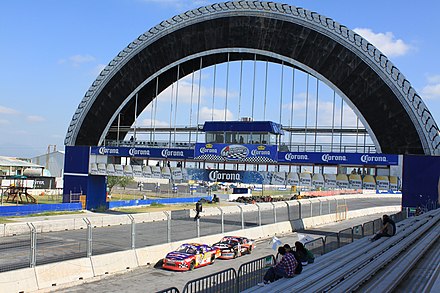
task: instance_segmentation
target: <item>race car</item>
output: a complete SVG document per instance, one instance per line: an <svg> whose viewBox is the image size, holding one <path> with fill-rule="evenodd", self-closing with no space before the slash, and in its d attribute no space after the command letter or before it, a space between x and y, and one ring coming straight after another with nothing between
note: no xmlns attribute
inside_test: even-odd
<svg viewBox="0 0 440 293"><path fill-rule="evenodd" d="M215 259L221 255L220 249L204 244L192 243L183 244L175 251L168 253L163 260L162 268L178 271L185 271L192 270L199 267L214 263Z"/></svg>
<svg viewBox="0 0 440 293"><path fill-rule="evenodd" d="M244 254L250 254L255 247L254 241L245 237L233 236L226 236L212 246L221 249L221 255L217 258L224 259L232 259L243 255Z"/></svg>

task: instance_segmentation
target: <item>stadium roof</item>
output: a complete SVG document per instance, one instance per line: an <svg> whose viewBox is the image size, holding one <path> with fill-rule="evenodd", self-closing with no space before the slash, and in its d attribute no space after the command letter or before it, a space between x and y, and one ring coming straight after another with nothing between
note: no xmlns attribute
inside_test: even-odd
<svg viewBox="0 0 440 293"><path fill-rule="evenodd" d="M25 161L14 158L0 156L0 167L20 167L39 168L44 168L44 166L39 165Z"/></svg>

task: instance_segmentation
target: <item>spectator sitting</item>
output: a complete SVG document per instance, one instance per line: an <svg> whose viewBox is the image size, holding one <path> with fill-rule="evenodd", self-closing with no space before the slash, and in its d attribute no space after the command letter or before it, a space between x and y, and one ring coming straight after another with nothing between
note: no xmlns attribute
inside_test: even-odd
<svg viewBox="0 0 440 293"><path fill-rule="evenodd" d="M296 242L295 243L296 255L298 262L299 262L304 266L310 263L313 263L314 261L314 255L309 250L304 247L303 243L302 243L298 241Z"/></svg>
<svg viewBox="0 0 440 293"><path fill-rule="evenodd" d="M293 251L289 244L285 244L284 247L286 249L286 253L292 253L294 256L297 262L297 265L295 269L295 274L300 274L302 272L303 268L301 262L297 256L297 255L296 251Z"/></svg>
<svg viewBox="0 0 440 293"><path fill-rule="evenodd" d="M263 279L265 281L262 283L258 283L259 286L263 286L270 283L275 281L281 278L289 278L294 276L296 268L298 264L293 254L286 252L286 248L282 247L278 247L278 253L282 255L281 261L269 269L266 273Z"/></svg>
<svg viewBox="0 0 440 293"><path fill-rule="evenodd" d="M396 234L396 226L394 221L387 215L383 215L383 227L373 238L369 239L373 241L380 239L382 237L390 237Z"/></svg>

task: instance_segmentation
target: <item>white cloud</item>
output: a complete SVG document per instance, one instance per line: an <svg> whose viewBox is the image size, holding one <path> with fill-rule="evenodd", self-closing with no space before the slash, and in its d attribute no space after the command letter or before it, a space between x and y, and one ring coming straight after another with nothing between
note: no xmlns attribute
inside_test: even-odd
<svg viewBox="0 0 440 293"><path fill-rule="evenodd" d="M169 123L164 121L148 119L147 117L147 119L143 119L140 123L139 127L151 127L153 121L153 127L169 127Z"/></svg>
<svg viewBox="0 0 440 293"><path fill-rule="evenodd" d="M30 115L26 117L27 121L30 122L41 122L47 120L44 117L36 115Z"/></svg>
<svg viewBox="0 0 440 293"><path fill-rule="evenodd" d="M17 110L10 108L2 106L0 106L0 114L5 114L12 115L19 114L19 112Z"/></svg>
<svg viewBox="0 0 440 293"><path fill-rule="evenodd" d="M440 75L432 75L427 77L427 85L424 86L421 91L422 98L427 99L439 99L440 97Z"/></svg>
<svg viewBox="0 0 440 293"><path fill-rule="evenodd" d="M203 107L200 111L200 120L203 121L210 121L212 120L217 121L224 121L225 119L225 110L223 109L212 109L207 107ZM233 113L229 110L227 110L226 113L226 120L229 121L235 120L234 117Z"/></svg>
<svg viewBox="0 0 440 293"><path fill-rule="evenodd" d="M355 28L354 31L366 39L379 49L384 54L389 57L396 57L405 55L409 51L411 47L401 39L396 39L392 32L380 33L374 33L371 29L367 28Z"/></svg>
<svg viewBox="0 0 440 293"><path fill-rule="evenodd" d="M9 125L10 123L11 122L5 119L0 119L0 125Z"/></svg>
<svg viewBox="0 0 440 293"><path fill-rule="evenodd" d="M60 64L64 64L68 62L70 64L75 67L77 67L81 65L81 64L93 62L97 59L95 57L88 54L84 55L78 54L71 56L66 59L61 59L57 62Z"/></svg>

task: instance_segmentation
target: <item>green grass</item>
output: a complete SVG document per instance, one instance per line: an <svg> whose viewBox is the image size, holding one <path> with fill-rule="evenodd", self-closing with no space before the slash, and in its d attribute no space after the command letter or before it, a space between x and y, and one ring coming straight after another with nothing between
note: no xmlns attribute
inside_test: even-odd
<svg viewBox="0 0 440 293"><path fill-rule="evenodd" d="M31 214L23 216L16 216L19 217L31 217L48 216L64 215L75 214L80 214L84 212L82 211L61 211L57 212L44 212L35 214ZM13 216L12 218L14 218Z"/></svg>
<svg viewBox="0 0 440 293"><path fill-rule="evenodd" d="M14 221L8 218L2 217L0 217L0 224L11 223L15 222Z"/></svg>

